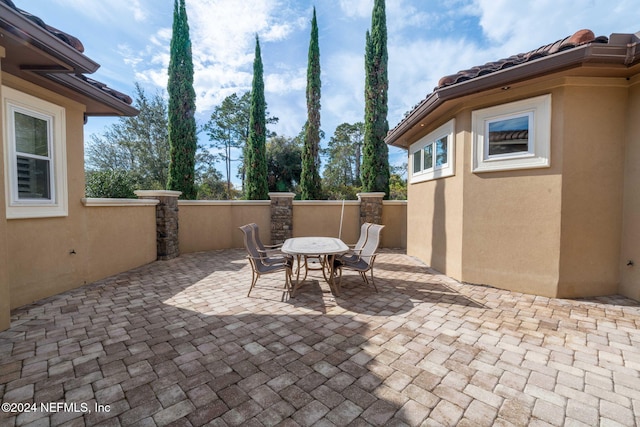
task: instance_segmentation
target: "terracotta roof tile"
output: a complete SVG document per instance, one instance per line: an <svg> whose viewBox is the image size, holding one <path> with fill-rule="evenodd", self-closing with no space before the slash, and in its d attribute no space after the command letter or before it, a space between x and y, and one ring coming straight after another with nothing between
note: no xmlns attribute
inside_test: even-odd
<svg viewBox="0 0 640 427"><path fill-rule="evenodd" d="M608 43L608 38L602 36L596 38L592 30L582 29L570 36L526 53L517 54L497 61L491 62L452 74L441 78L435 90L475 78L517 65L547 56L585 44L590 43Z"/></svg>
<svg viewBox="0 0 640 427"><path fill-rule="evenodd" d="M84 54L84 47L81 41L77 38L73 36L47 24L40 18L30 13L16 7L14 3L10 0L0 0L8 6L12 8L17 11L25 17L48 31L55 36L75 49Z"/></svg>

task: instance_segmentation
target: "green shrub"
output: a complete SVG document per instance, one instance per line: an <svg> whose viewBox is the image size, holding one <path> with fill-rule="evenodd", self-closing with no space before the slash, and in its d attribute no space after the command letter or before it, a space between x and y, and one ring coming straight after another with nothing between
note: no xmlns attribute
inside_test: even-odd
<svg viewBox="0 0 640 427"><path fill-rule="evenodd" d="M134 191L134 180L130 173L122 170L106 170L102 171L89 171L86 175L86 197L93 198L136 198Z"/></svg>

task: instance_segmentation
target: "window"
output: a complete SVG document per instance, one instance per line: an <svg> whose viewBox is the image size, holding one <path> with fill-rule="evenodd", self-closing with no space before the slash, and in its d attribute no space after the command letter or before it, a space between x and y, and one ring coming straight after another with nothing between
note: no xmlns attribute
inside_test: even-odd
<svg viewBox="0 0 640 427"><path fill-rule="evenodd" d="M472 114L473 144L473 172L484 172L519 169L549 167L550 163L550 133L551 111L551 94L475 111Z"/></svg>
<svg viewBox="0 0 640 427"><path fill-rule="evenodd" d="M16 218L67 216L66 171L64 128L65 110L61 107L7 87L2 87L5 135L5 154L7 218Z"/></svg>
<svg viewBox="0 0 640 427"><path fill-rule="evenodd" d="M410 147L410 151L412 158L411 183L430 180L454 175L454 120L451 120L426 136L422 138Z"/></svg>

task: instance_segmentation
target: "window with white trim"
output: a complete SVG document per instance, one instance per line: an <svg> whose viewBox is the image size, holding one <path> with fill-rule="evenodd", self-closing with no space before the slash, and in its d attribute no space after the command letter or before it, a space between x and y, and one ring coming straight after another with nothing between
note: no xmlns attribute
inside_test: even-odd
<svg viewBox="0 0 640 427"><path fill-rule="evenodd" d="M22 218L66 216L68 212L67 199L65 137L65 112L64 108L8 87L2 86L3 117L5 133L4 137L5 171L7 218Z"/></svg>
<svg viewBox="0 0 640 427"><path fill-rule="evenodd" d="M550 161L551 94L496 106L472 112L473 148L473 172L485 172L520 169L550 167Z"/></svg>
<svg viewBox="0 0 640 427"><path fill-rule="evenodd" d="M454 175L454 149L455 145L454 138L455 120L452 119L424 137L419 140L410 147L411 165L411 183L421 182Z"/></svg>

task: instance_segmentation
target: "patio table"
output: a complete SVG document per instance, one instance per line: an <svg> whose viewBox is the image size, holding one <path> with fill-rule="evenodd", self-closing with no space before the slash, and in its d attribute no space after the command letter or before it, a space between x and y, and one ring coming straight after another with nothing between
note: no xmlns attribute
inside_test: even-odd
<svg viewBox="0 0 640 427"><path fill-rule="evenodd" d="M318 258L320 262L324 278L329 285L332 292L338 297L339 291L335 285L334 276L334 262L335 256L346 252L350 249L343 241L337 238L329 237L298 237L285 240L281 249L282 252L296 256L297 264L296 282L291 294L293 296L306 278L309 269L308 262L309 258ZM304 261L305 275L300 281L301 260L304 256Z"/></svg>

